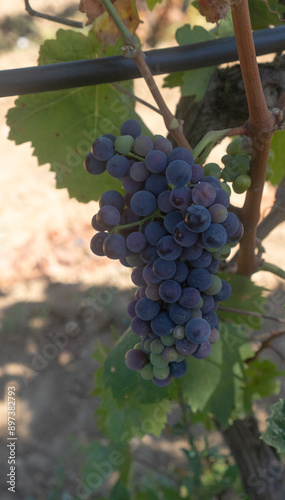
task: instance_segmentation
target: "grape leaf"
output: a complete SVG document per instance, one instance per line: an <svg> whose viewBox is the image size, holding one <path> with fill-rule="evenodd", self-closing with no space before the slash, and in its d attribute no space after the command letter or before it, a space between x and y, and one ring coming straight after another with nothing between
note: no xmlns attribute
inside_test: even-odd
<svg viewBox="0 0 285 500"><path fill-rule="evenodd" d="M249 7L251 19L252 27L255 30L268 28L271 25L277 26L283 24L284 22L282 19L285 9L284 5L282 5L276 0L249 0Z"/></svg>
<svg viewBox="0 0 285 500"><path fill-rule="evenodd" d="M266 421L268 422L268 426L261 436L264 441L277 449L279 453L285 453L285 399L280 399L279 402L271 406L272 413L270 417Z"/></svg>
<svg viewBox="0 0 285 500"><path fill-rule="evenodd" d="M270 177L270 182L275 185L279 185L285 175L285 130L281 131L277 131L274 135L272 140L271 147L274 153L274 159L270 163L273 169L273 174L271 178Z"/></svg>
<svg viewBox="0 0 285 500"><path fill-rule="evenodd" d="M93 25L92 29L97 35L99 40L102 41L104 48L108 47L110 45L115 45L117 41L120 37L120 33L112 18L111 18L107 12L105 12L97 18ZM131 33L134 34L140 22L140 21L136 5L136 0L116 0L113 4L121 19Z"/></svg>
<svg viewBox="0 0 285 500"><path fill-rule="evenodd" d="M157 4L162 2L162 0L146 0L147 5L150 10L153 10L156 5Z"/></svg>
<svg viewBox="0 0 285 500"><path fill-rule="evenodd" d="M34 150L33 155L37 157L39 166L50 162L52 172L56 173L56 188L68 188L69 196L86 203L92 200L98 200L103 191L111 188L123 192L119 181L109 176L106 172L98 176L93 176L87 173L83 166L83 161L94 139L104 133L111 133L118 135L123 121L129 118L134 118L142 122L133 109L134 103L129 97L116 90L110 85L99 85L79 88L21 96L16 101L16 106L8 111L7 118L7 124L10 128L9 139L14 140L17 145L30 141ZM71 30L58 30L56 40L49 40L44 43L40 50L39 64L47 64L68 61L93 58L102 56L102 48L95 36L91 34L87 37ZM109 47L104 56L116 55L121 52L121 45L119 41L115 47ZM133 89L131 82L123 82L122 85L129 90ZM151 135L143 124L143 133Z"/></svg>
<svg viewBox="0 0 285 500"><path fill-rule="evenodd" d="M220 273L219 276L229 282L232 288L232 296L224 302L221 303L221 306L230 307L251 312L264 313L263 306L267 300L266 298L262 296L265 289L254 284L248 277L240 275L228 275L224 273ZM218 309L218 314L221 319L230 319L238 325L240 329L246 331L248 328L253 329L260 329L262 324L262 318L240 314L235 312L228 312Z"/></svg>
<svg viewBox="0 0 285 500"><path fill-rule="evenodd" d="M268 397L274 394L278 394L280 390L280 381L276 379L279 376L285 375L285 372L281 372L276 369L276 365L268 360L262 360L256 359L249 363L246 369L245 373L247 380L245 391L245 395L249 400L255 399L259 399L263 398Z"/></svg>
<svg viewBox="0 0 285 500"><path fill-rule="evenodd" d="M213 414L222 425L226 425L240 400L246 381L243 359L251 355L252 353L248 346L248 339L240 331L238 325L228 324L220 324L220 338L218 342L212 346L212 351L209 357L204 360L198 360L194 358L189 359L188 364L188 371L181 381L183 394L193 411L206 411ZM243 350L246 344L247 350ZM243 407L239 410L243 413Z"/></svg>
<svg viewBox="0 0 285 500"><path fill-rule="evenodd" d="M168 398L168 387L160 388L154 385L151 381L147 381L141 378L140 374L127 368L125 364L125 354L130 349L140 340L129 328L115 345L109 354L104 365L104 381L106 388L111 388L113 396L119 406L123 406L127 399L136 403L149 404L156 403Z"/></svg>
<svg viewBox="0 0 285 500"><path fill-rule="evenodd" d="M211 77L215 68L216 67L207 67L209 68L195 69L177 73L174 75L170 75L165 78L163 86L172 88L176 86L181 86L181 92L182 96L188 96L193 95L196 102L203 98L208 86ZM176 39L179 45L183 46L184 45L196 43L216 39L213 33L209 32L200 26L194 26L193 28L188 24L180 28L176 32Z"/></svg>

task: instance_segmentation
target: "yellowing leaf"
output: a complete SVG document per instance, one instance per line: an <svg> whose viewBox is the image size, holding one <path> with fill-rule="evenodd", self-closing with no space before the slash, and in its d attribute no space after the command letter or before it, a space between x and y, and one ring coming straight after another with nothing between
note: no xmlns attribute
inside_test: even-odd
<svg viewBox="0 0 285 500"><path fill-rule="evenodd" d="M104 46L105 47L109 45L115 45L115 44L120 36L119 32L113 21L105 11L101 16L98 17L94 24L94 31L96 32L97 36ZM132 34L134 34L140 22L140 21L136 6L136 0L116 0L113 4L119 15L121 19Z"/></svg>

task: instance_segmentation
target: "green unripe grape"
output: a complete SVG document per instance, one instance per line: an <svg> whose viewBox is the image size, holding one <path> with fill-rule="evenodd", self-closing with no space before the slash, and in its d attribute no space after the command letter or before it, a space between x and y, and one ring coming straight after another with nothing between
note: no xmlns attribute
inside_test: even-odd
<svg viewBox="0 0 285 500"><path fill-rule="evenodd" d="M235 193L240 194L244 192L250 187L251 183L251 179L249 175L245 174L237 176L233 183L233 189Z"/></svg>
<svg viewBox="0 0 285 500"><path fill-rule="evenodd" d="M231 252L231 247L229 244L225 244L224 246L217 250L212 254L215 259L225 260L230 254Z"/></svg>
<svg viewBox="0 0 285 500"><path fill-rule="evenodd" d="M163 344L161 343L159 339L154 339L156 340L152 340L150 344L150 351L156 354L161 354L164 348Z"/></svg>
<svg viewBox="0 0 285 500"><path fill-rule="evenodd" d="M273 174L273 170L271 165L269 164L268 163L266 172L266 176L265 180L267 181L271 179L269 178L271 178Z"/></svg>
<svg viewBox="0 0 285 500"><path fill-rule="evenodd" d="M221 160L222 162L225 166L227 165L231 165L231 164L233 161L234 157L231 155L227 155L229 154L225 155L224 155Z"/></svg>
<svg viewBox="0 0 285 500"><path fill-rule="evenodd" d="M200 308L197 307L195 308L190 309L191 313L191 317L190 317L191 319L196 318L200 318L202 317L202 313Z"/></svg>
<svg viewBox="0 0 285 500"><path fill-rule="evenodd" d="M143 345L145 350L148 351L150 351L150 346L152 342L152 339L147 339L144 343Z"/></svg>
<svg viewBox="0 0 285 500"><path fill-rule="evenodd" d="M231 189L229 185L225 182L222 182L221 184L221 188L225 190L230 197L231 195Z"/></svg>
<svg viewBox="0 0 285 500"><path fill-rule="evenodd" d="M275 155L273 150L271 149L270 148L268 159L269 162L273 161L275 159Z"/></svg>
<svg viewBox="0 0 285 500"><path fill-rule="evenodd" d="M134 139L132 136L128 135L123 135L125 136L120 136L115 139L114 144L115 150L121 154L126 154L130 152L134 143Z"/></svg>
<svg viewBox="0 0 285 500"><path fill-rule="evenodd" d="M165 137L159 134L157 134L151 137L151 138L154 144L158 139L164 138Z"/></svg>
<svg viewBox="0 0 285 500"><path fill-rule="evenodd" d="M176 362L180 362L185 360L186 358L184 355L180 354L179 353L178 359L177 357Z"/></svg>
<svg viewBox="0 0 285 500"><path fill-rule="evenodd" d="M165 347L164 351L162 353L162 358L167 361L169 362L176 361L179 355L180 354L176 351L175 347L171 346L173 347Z"/></svg>
<svg viewBox="0 0 285 500"><path fill-rule="evenodd" d="M211 284L208 289L203 292L207 295L214 295L218 293L221 289L222 287L222 283L221 279L217 276L216 275L212 275L211 278Z"/></svg>
<svg viewBox="0 0 285 500"><path fill-rule="evenodd" d="M175 337L174 339L173 335L167 335L169 336L164 336L160 338L161 341L163 345L167 347L171 346L175 344Z"/></svg>
<svg viewBox="0 0 285 500"><path fill-rule="evenodd" d="M218 164L214 163L209 163L204 166L204 176L213 176L217 178L220 178L221 176L221 168Z"/></svg>
<svg viewBox="0 0 285 500"><path fill-rule="evenodd" d="M226 152L227 150L228 155L237 155L243 153L241 145L242 141L242 138L240 137L236 137L236 138L232 140L232 141L228 146Z"/></svg>
<svg viewBox="0 0 285 500"><path fill-rule="evenodd" d="M151 380L152 379L154 375L153 374L153 365L152 367L151 363L149 363L143 367L140 371L140 373L143 379L147 380Z"/></svg>
<svg viewBox="0 0 285 500"><path fill-rule="evenodd" d="M181 325L176 325L173 331L173 334L172 334L175 339L181 339L185 337L185 330L183 326Z"/></svg>
<svg viewBox="0 0 285 500"><path fill-rule="evenodd" d="M199 309L202 308L202 307L204 303L202 297L201 297L199 302L196 307L197 308Z"/></svg>
<svg viewBox="0 0 285 500"><path fill-rule="evenodd" d="M162 354L151 353L150 356L150 360L153 366L158 368L162 368L167 366L168 364L168 362L163 359L161 355Z"/></svg>
<svg viewBox="0 0 285 500"><path fill-rule="evenodd" d="M211 215L211 222L218 223L220 223L225 221L228 215L228 211L226 207L224 205L220 204L214 204L208 208L209 211Z"/></svg>
<svg viewBox="0 0 285 500"><path fill-rule="evenodd" d="M237 174L232 166L232 164L230 165L226 165L224 169L222 171L221 175L223 179L227 182L233 182L237 175Z"/></svg>
<svg viewBox="0 0 285 500"><path fill-rule="evenodd" d="M141 350L142 349L141 344L142 343L138 343L134 346L134 350L135 349Z"/></svg>
<svg viewBox="0 0 285 500"><path fill-rule="evenodd" d="M236 175L246 174L249 172L250 166L250 161L249 157L243 154L239 154L237 155L236 155L232 164L232 167L233 169L236 173Z"/></svg>
<svg viewBox="0 0 285 500"><path fill-rule="evenodd" d="M168 365L167 366L162 368L156 367L153 368L153 374L157 379L162 380L166 379L169 375L170 373L170 369Z"/></svg>

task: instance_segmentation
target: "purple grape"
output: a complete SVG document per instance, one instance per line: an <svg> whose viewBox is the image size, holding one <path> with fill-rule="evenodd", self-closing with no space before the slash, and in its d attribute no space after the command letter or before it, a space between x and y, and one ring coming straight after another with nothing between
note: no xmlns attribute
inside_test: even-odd
<svg viewBox="0 0 285 500"><path fill-rule="evenodd" d="M202 166L198 164L193 164L192 167L192 171L191 184L196 184L202 180L204 176L204 171Z"/></svg>
<svg viewBox="0 0 285 500"><path fill-rule="evenodd" d="M125 255L126 251L126 248L125 241L124 237L118 234L111 234L107 236L107 237L104 241L103 245L103 249L105 253L106 256L111 259L118 259Z"/></svg>
<svg viewBox="0 0 285 500"><path fill-rule="evenodd" d="M145 160L145 164L148 170L153 173L157 174L163 172L165 169L167 165L167 155L163 152L159 150L154 150L156 151L151 151L146 155Z"/></svg>
<svg viewBox="0 0 285 500"><path fill-rule="evenodd" d="M141 134L142 128L140 124L137 120L133 119L130 119L125 122L124 122L122 126L121 125L120 134L121 136L126 135L130 135L135 139Z"/></svg>
<svg viewBox="0 0 285 500"><path fill-rule="evenodd" d="M212 328L211 331L210 335L208 339L208 341L212 344L216 343L219 339L219 332L217 328Z"/></svg>
<svg viewBox="0 0 285 500"><path fill-rule="evenodd" d="M97 219L97 214L95 214L92 219L91 224L93 228L97 231L102 231L103 228L102 227L98 222Z"/></svg>
<svg viewBox="0 0 285 500"><path fill-rule="evenodd" d="M131 208L127 208L122 212L120 221L120 225L132 224L140 220L140 217L136 214L133 212Z"/></svg>
<svg viewBox="0 0 285 500"><path fill-rule="evenodd" d="M197 344L189 341L187 338L182 338L184 339L177 339L175 343L176 349L179 353L183 355L188 356L194 353L197 349Z"/></svg>
<svg viewBox="0 0 285 500"><path fill-rule="evenodd" d="M169 363L170 371L170 376L175 378L179 378L183 377L186 373L188 368L186 361L184 360L185 361L178 362L174 361Z"/></svg>
<svg viewBox="0 0 285 500"><path fill-rule="evenodd" d="M190 263L192 267L197 268L206 268L211 264L212 260L212 256L210 252L206 250L202 250L202 254L198 258L194 260L190 260Z"/></svg>
<svg viewBox="0 0 285 500"><path fill-rule="evenodd" d="M134 213L140 216L144 217L150 215L155 211L156 207L156 199L155 197L151 192L147 191L137 191L133 196L131 200L131 207Z"/></svg>
<svg viewBox="0 0 285 500"><path fill-rule="evenodd" d="M177 244L173 237L171 235L167 235L160 239L157 245L157 252L160 258L161 258L168 261L177 259L181 254L182 250L181 246Z"/></svg>
<svg viewBox="0 0 285 500"><path fill-rule="evenodd" d="M172 380L172 378L170 375L166 378L161 380L156 378L157 377L153 377L152 382L159 387L164 387L168 385L169 385Z"/></svg>
<svg viewBox="0 0 285 500"><path fill-rule="evenodd" d="M192 198L193 202L195 205L207 207L213 204L215 200L216 196L216 191L214 187L210 184L206 182L203 181L198 184L193 188L192 193Z"/></svg>
<svg viewBox="0 0 285 500"><path fill-rule="evenodd" d="M203 232L202 237L203 240L207 247L212 249L216 249L220 248L225 245L226 241L227 243L227 238L228 238L226 229L224 228L222 224L212 223L209 228L205 231Z"/></svg>
<svg viewBox="0 0 285 500"><path fill-rule="evenodd" d="M171 192L170 196L170 200L173 206L178 209L184 209L188 208L191 204L192 200L192 196L191 191L188 187L184 186L180 186L182 187L175 187Z"/></svg>
<svg viewBox="0 0 285 500"><path fill-rule="evenodd" d="M222 280L222 287L220 291L213 297L214 300L219 302L227 300L231 295L232 290L230 284L224 280Z"/></svg>
<svg viewBox="0 0 285 500"><path fill-rule="evenodd" d="M87 172L93 175L99 175L105 171L106 169L106 163L105 161L101 161L95 158L91 152L85 157L84 162L84 166Z"/></svg>
<svg viewBox="0 0 285 500"><path fill-rule="evenodd" d="M140 232L135 231L129 234L126 239L126 245L129 250L134 253L139 253L145 248L146 244L146 240L144 235Z"/></svg>
<svg viewBox="0 0 285 500"><path fill-rule="evenodd" d="M169 336L172 332L175 326L175 324L170 318L168 313L164 311L161 311L151 322L151 326L153 333L154 333L160 337L167 336Z"/></svg>
<svg viewBox="0 0 285 500"><path fill-rule="evenodd" d="M199 292L196 288L192 287L185 287L187 288L183 288L183 289L179 302L180 305L186 308L194 308L199 304L201 297Z"/></svg>
<svg viewBox="0 0 285 500"><path fill-rule="evenodd" d="M207 340L210 335L211 330L210 326L207 321L206 321L202 318L193 318L195 319L191 319L186 323L185 328L185 335L187 339L191 342L198 344L199 344Z"/></svg>
<svg viewBox="0 0 285 500"><path fill-rule="evenodd" d="M131 278L132 282L137 286L141 286L145 285L145 281L143 277L143 270L141 267L137 267L132 271Z"/></svg>
<svg viewBox="0 0 285 500"><path fill-rule="evenodd" d="M191 314L189 308L186 308L177 303L172 303L169 309L169 315L171 319L174 323L178 325L182 325L189 321Z"/></svg>
<svg viewBox="0 0 285 500"><path fill-rule="evenodd" d="M136 316L135 310L135 306L137 302L137 300L133 299L135 300L133 300L128 304L127 311L130 317L133 318Z"/></svg>
<svg viewBox="0 0 285 500"><path fill-rule="evenodd" d="M202 268L196 268L190 272L187 280L188 284L190 287L194 287L200 292L202 292L206 290L210 286L211 282L211 275L206 269Z"/></svg>
<svg viewBox="0 0 285 500"><path fill-rule="evenodd" d="M205 176L203 180L203 182L205 182L211 184L215 189L216 190L221 189L221 182L217 177L211 176Z"/></svg>
<svg viewBox="0 0 285 500"><path fill-rule="evenodd" d="M137 137L136 138L134 142L133 149L135 152L137 154L144 157L151 151L153 150L153 143L151 139L147 136L141 135Z"/></svg>
<svg viewBox="0 0 285 500"><path fill-rule="evenodd" d="M143 182L138 182L133 179L130 175L129 173L123 177L122 184L123 188L129 193L135 193L141 190L144 184Z"/></svg>
<svg viewBox="0 0 285 500"><path fill-rule="evenodd" d="M143 182L148 178L149 174L149 172L144 162L140 161L136 162L131 166L130 173L131 178L137 182Z"/></svg>
<svg viewBox="0 0 285 500"><path fill-rule="evenodd" d="M243 235L244 230L243 226L241 222L239 222L239 226L237 231L231 236L228 237L227 242L228 243L231 245L234 245L239 242Z"/></svg>
<svg viewBox="0 0 285 500"><path fill-rule="evenodd" d="M170 162L166 170L166 175L167 181L171 184L175 186L185 186L190 181L192 174L192 169L189 163L182 160L175 160Z"/></svg>
<svg viewBox="0 0 285 500"><path fill-rule="evenodd" d="M154 141L154 150L158 150L164 152L167 157L171 152L173 149L172 143L167 139L163 137L160 137Z"/></svg>
<svg viewBox="0 0 285 500"><path fill-rule="evenodd" d="M102 231L101 231L96 234L95 234L91 240L90 245L91 250L95 255L100 256L104 256L105 254L104 250L103 249L103 244L108 235L108 234Z"/></svg>
<svg viewBox="0 0 285 500"><path fill-rule="evenodd" d="M238 231L240 222L238 218L234 213L230 212L229 211L227 217L222 223L222 225L225 229L227 233L227 237L231 237L233 235Z"/></svg>
<svg viewBox="0 0 285 500"><path fill-rule="evenodd" d="M132 370L139 370L141 369L147 364L148 360L147 356L142 350L136 349L131 349L126 353L125 358L125 362L127 367Z"/></svg>
<svg viewBox="0 0 285 500"><path fill-rule="evenodd" d="M197 246L198 245L194 245L190 247L184 247L181 256L182 259L189 261L193 261L197 259L202 255L203 249Z"/></svg>
<svg viewBox="0 0 285 500"><path fill-rule="evenodd" d="M159 289L159 294L162 300L167 303L173 303L178 301L181 295L181 287L176 281L172 280L165 280L160 284Z"/></svg>
<svg viewBox="0 0 285 500"><path fill-rule="evenodd" d="M183 283L186 279L188 275L188 267L186 263L180 260L179 260L177 261L176 262L176 271L172 278L179 283Z"/></svg>
<svg viewBox="0 0 285 500"><path fill-rule="evenodd" d="M114 190L109 190L105 192L104 192L99 199L99 207L101 208L106 205L111 205L115 207L121 212L123 211L125 204L125 202L123 196L118 192Z"/></svg>
<svg viewBox="0 0 285 500"><path fill-rule="evenodd" d="M230 200L229 196L225 190L221 188L221 189L216 190L216 196L215 203L221 204L228 208L229 204L230 204Z"/></svg>
<svg viewBox="0 0 285 500"><path fill-rule="evenodd" d="M164 226L168 232L168 233L173 234L175 229L175 228L179 222L183 221L183 216L181 212L177 210L165 214L167 215L164 218Z"/></svg>
<svg viewBox="0 0 285 500"><path fill-rule="evenodd" d="M154 274L152 264L147 264L143 269L143 276L145 281L148 285L151 284L157 285L161 283L161 279L157 278Z"/></svg>
<svg viewBox="0 0 285 500"><path fill-rule="evenodd" d="M148 244L140 254L140 256L143 262L144 262L147 264L153 264L156 259L158 258L158 254L156 248L156 246Z"/></svg>
<svg viewBox="0 0 285 500"><path fill-rule="evenodd" d="M176 242L183 247L189 247L193 245L197 242L198 236L198 234L190 230L182 220L181 222L180 222L176 225L173 236Z"/></svg>
<svg viewBox="0 0 285 500"><path fill-rule="evenodd" d="M121 215L117 208L111 205L104 205L99 211L97 215L97 220L98 224L100 224L102 228L107 229L112 229L120 223Z"/></svg>
<svg viewBox="0 0 285 500"><path fill-rule="evenodd" d="M147 179L145 183L145 188L156 196L157 196L162 192L166 190L168 186L167 180L163 174L151 174Z"/></svg>
<svg viewBox="0 0 285 500"><path fill-rule="evenodd" d="M159 286L154 284L149 284L146 289L146 297L153 301L159 301L160 299L159 290Z"/></svg>
<svg viewBox="0 0 285 500"><path fill-rule="evenodd" d="M101 137L97 139L93 142L91 150L93 155L97 160L102 161L107 161L115 154L113 142L109 138L101 136Z"/></svg>
<svg viewBox="0 0 285 500"><path fill-rule="evenodd" d="M167 235L167 232L163 225L163 223L154 221L156 222L151 222L145 229L145 237L147 242L152 245L157 245L158 242L162 237Z"/></svg>
<svg viewBox="0 0 285 500"><path fill-rule="evenodd" d="M218 317L215 311L212 310L207 313L203 315L203 319L205 319L209 324L211 328L211 329L216 328L216 327L218 324Z"/></svg>
<svg viewBox="0 0 285 500"><path fill-rule="evenodd" d="M112 177L120 179L121 178L128 174L130 168L128 159L125 157L119 154L117 154L109 159L107 163L106 168L108 172Z"/></svg>
<svg viewBox="0 0 285 500"><path fill-rule="evenodd" d="M156 278L160 280L168 280L172 278L175 275L177 266L175 262L173 260L169 261L164 260L160 258L159 258L154 261L152 268L153 272L153 273Z"/></svg>
<svg viewBox="0 0 285 500"><path fill-rule="evenodd" d="M149 321L153 319L159 314L160 308L159 304L156 302L152 301L146 297L144 297L138 301L135 308L137 316L141 319L145 321Z"/></svg>
<svg viewBox="0 0 285 500"><path fill-rule="evenodd" d="M201 308L201 311L204 316L206 314L213 309L214 305L214 301L213 296L209 296L204 294L205 293L201 293L201 296L203 300L203 304Z"/></svg>
<svg viewBox="0 0 285 500"><path fill-rule="evenodd" d="M204 359L208 357L210 355L211 351L211 345L209 341L208 340L199 344L198 348L197 349L192 355L194 358L199 359Z"/></svg>
<svg viewBox="0 0 285 500"><path fill-rule="evenodd" d="M158 208L164 213L168 213L174 210L174 208L170 200L170 197L171 191L167 190L162 192L158 195L157 202Z"/></svg>
<svg viewBox="0 0 285 500"><path fill-rule="evenodd" d="M182 160L186 162L191 166L192 166L194 162L192 153L187 149L182 147L178 147L174 149L173 149L169 155L169 163L176 160Z"/></svg>
<svg viewBox="0 0 285 500"><path fill-rule="evenodd" d="M211 216L209 212L206 207L199 205L192 206L187 209L185 216L185 223L190 230L198 233L203 232L208 229L211 223Z"/></svg>

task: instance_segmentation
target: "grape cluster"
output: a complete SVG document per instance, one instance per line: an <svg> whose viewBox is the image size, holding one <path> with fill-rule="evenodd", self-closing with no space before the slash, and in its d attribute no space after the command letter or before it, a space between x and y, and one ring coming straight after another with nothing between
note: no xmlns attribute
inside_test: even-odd
<svg viewBox="0 0 285 500"><path fill-rule="evenodd" d="M243 233L243 227L235 214L228 210L230 201L226 186L216 176L204 174L211 172L211 164L206 165L204 170L201 165L195 164L191 151L181 147L173 148L171 142L161 136L150 138L141 134L141 126L136 120L128 120L121 126L121 135L117 137L107 134L93 141L92 150L85 159L85 169L96 176L107 170L110 175L122 180L125 196L114 190L105 191L99 199L99 210L92 219L92 226L97 232L91 240L91 250L97 255L119 260L125 266L133 268L131 276L132 282L138 287L134 298L127 307L131 319L131 329L141 340L126 354L125 363L131 369L140 371L142 377L161 387L169 384L172 379L182 377L187 371L186 358L190 356L199 359L205 359L211 352L211 345L218 341L219 335L218 317L216 311L219 302L227 299L231 293L230 285L216 275L220 259L227 258L233 245L237 244Z"/></svg>
<svg viewBox="0 0 285 500"><path fill-rule="evenodd" d="M232 188L238 195L244 192L251 186L250 169L251 141L247 136L235 138L227 147L227 154L222 159L223 164L225 165L222 171L220 171L219 177L222 177L227 182L232 182ZM266 176L266 180L269 180L273 172L271 165L268 163ZM269 160L274 160L274 153L270 149Z"/></svg>

